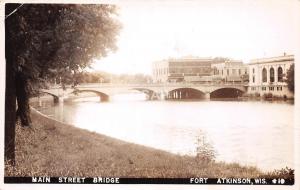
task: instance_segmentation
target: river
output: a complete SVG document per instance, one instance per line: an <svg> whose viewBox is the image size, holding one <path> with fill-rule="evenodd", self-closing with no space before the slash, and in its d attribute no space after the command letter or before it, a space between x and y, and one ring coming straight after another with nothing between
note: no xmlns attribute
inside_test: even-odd
<svg viewBox="0 0 300 190"><path fill-rule="evenodd" d="M217 161L233 162L237 162L243 165L254 166L266 171L286 167L294 168L293 144L294 144L293 132L294 108L293 104L282 102L240 101L145 101L144 94L126 94L112 97L109 102L100 102L98 97L81 98L57 104L50 103L47 100L33 105L43 113L58 120L74 125L78 127L130 142L168 151L174 153L184 155L195 155L197 147L201 146L202 142L208 143L213 147Z"/></svg>

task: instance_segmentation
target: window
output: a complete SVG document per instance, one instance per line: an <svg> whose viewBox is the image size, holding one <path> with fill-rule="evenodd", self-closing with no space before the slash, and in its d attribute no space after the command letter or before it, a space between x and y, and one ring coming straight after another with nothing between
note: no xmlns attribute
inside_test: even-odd
<svg viewBox="0 0 300 190"><path fill-rule="evenodd" d="M227 77L229 74L229 69L227 69Z"/></svg>
<svg viewBox="0 0 300 190"><path fill-rule="evenodd" d="M241 69L238 70L239 75L241 75Z"/></svg>
<svg viewBox="0 0 300 190"><path fill-rule="evenodd" d="M266 68L263 68L262 73L262 82L267 82L267 72Z"/></svg>
<svg viewBox="0 0 300 190"><path fill-rule="evenodd" d="M275 68L271 67L270 72L270 82L274 82L275 77L274 76L274 69Z"/></svg>
<svg viewBox="0 0 300 190"><path fill-rule="evenodd" d="M251 90L254 91L256 90L256 87L251 87Z"/></svg>
<svg viewBox="0 0 300 190"><path fill-rule="evenodd" d="M278 70L278 82L283 82L283 71L282 67L279 67Z"/></svg>
<svg viewBox="0 0 300 190"><path fill-rule="evenodd" d="M262 91L266 91L266 87L262 87Z"/></svg>
<svg viewBox="0 0 300 190"><path fill-rule="evenodd" d="M271 91L274 91L274 87L269 87L270 92Z"/></svg>
<svg viewBox="0 0 300 190"><path fill-rule="evenodd" d="M277 89L277 91L282 91L282 86L278 86Z"/></svg>
<svg viewBox="0 0 300 190"><path fill-rule="evenodd" d="M232 69L232 74L235 75L236 74L236 70L234 69Z"/></svg>
<svg viewBox="0 0 300 190"><path fill-rule="evenodd" d="M252 81L254 84L255 82L255 76L253 76Z"/></svg>

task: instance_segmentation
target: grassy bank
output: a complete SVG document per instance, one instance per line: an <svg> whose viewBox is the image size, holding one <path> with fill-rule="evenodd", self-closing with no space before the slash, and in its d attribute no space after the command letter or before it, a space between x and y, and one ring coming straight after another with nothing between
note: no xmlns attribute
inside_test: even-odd
<svg viewBox="0 0 300 190"><path fill-rule="evenodd" d="M32 113L33 121L33 126L30 128L21 128L18 124L16 134L16 166L14 167L6 163L5 176L83 176L90 177L94 176L121 177L210 177L255 177L267 175L261 172L256 168L252 167L243 167L238 164L230 164L215 162L208 162L189 156L180 156L143 146L129 143L102 135L91 132L58 122L54 122L49 119L45 119L36 113Z"/></svg>

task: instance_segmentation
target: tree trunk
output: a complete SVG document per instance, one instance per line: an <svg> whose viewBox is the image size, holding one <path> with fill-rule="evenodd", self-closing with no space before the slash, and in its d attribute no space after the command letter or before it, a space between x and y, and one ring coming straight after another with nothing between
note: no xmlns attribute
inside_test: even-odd
<svg viewBox="0 0 300 190"><path fill-rule="evenodd" d="M21 122L22 127L29 127L31 124L30 112L29 99L30 94L28 86L28 79L21 74L23 73L17 73L16 78L16 89L17 107L18 105L17 113L17 117L19 117Z"/></svg>
<svg viewBox="0 0 300 190"><path fill-rule="evenodd" d="M8 161L12 161L10 162L14 165L15 163L15 134L16 114L16 93L15 78L12 64L8 63L6 63L6 81L5 102L5 159Z"/></svg>

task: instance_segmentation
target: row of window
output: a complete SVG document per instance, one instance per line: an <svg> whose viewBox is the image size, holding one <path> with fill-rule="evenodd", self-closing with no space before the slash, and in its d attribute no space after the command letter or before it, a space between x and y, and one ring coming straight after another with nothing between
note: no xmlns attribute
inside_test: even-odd
<svg viewBox="0 0 300 190"><path fill-rule="evenodd" d="M154 75L157 75L155 76L159 75L163 75L168 73L168 68L158 68L160 69L155 69L154 71Z"/></svg>
<svg viewBox="0 0 300 190"><path fill-rule="evenodd" d="M241 75L242 74L242 70L240 69L232 69L232 75L235 75L236 73L237 70L238 72L238 74ZM219 75L221 72L221 75L224 75L224 70L223 69L221 70L215 70L214 73L215 75ZM228 73L230 73L230 69L226 69L226 72L227 76L231 74ZM247 70L245 68L244 74L247 74Z"/></svg>
<svg viewBox="0 0 300 190"><path fill-rule="evenodd" d="M185 73L202 74L200 75L205 74L209 74L211 73L211 69L209 68L204 67L202 68L193 68L195 67L189 68L174 68L170 67L172 68L159 68L154 70L154 75L157 76L162 75L166 75L170 73Z"/></svg>
<svg viewBox="0 0 300 190"><path fill-rule="evenodd" d="M277 70L277 76L278 74L277 78L278 82L282 82L283 80L283 71L282 67L279 67ZM262 82L267 82L267 70L265 67L262 71ZM270 82L274 82L275 76L275 72L273 67L271 67L270 70Z"/></svg>
<svg viewBox="0 0 300 190"><path fill-rule="evenodd" d="M274 90L278 91L282 91L282 86L278 86L276 87L261 87L262 92L263 91L267 91L268 88L269 90L270 91L274 91ZM261 88L259 87L251 87L251 90L254 91L258 90Z"/></svg>
<svg viewBox="0 0 300 190"><path fill-rule="evenodd" d="M282 67L278 67L277 72L277 81L279 82L283 82L283 71ZM275 82L275 71L273 67L271 67L269 73L270 73L269 80L271 82ZM267 69L265 68L263 68L262 73L262 82L267 82ZM252 74L253 72L252 82L255 83L255 78L254 73L255 75L255 70L253 67Z"/></svg>

